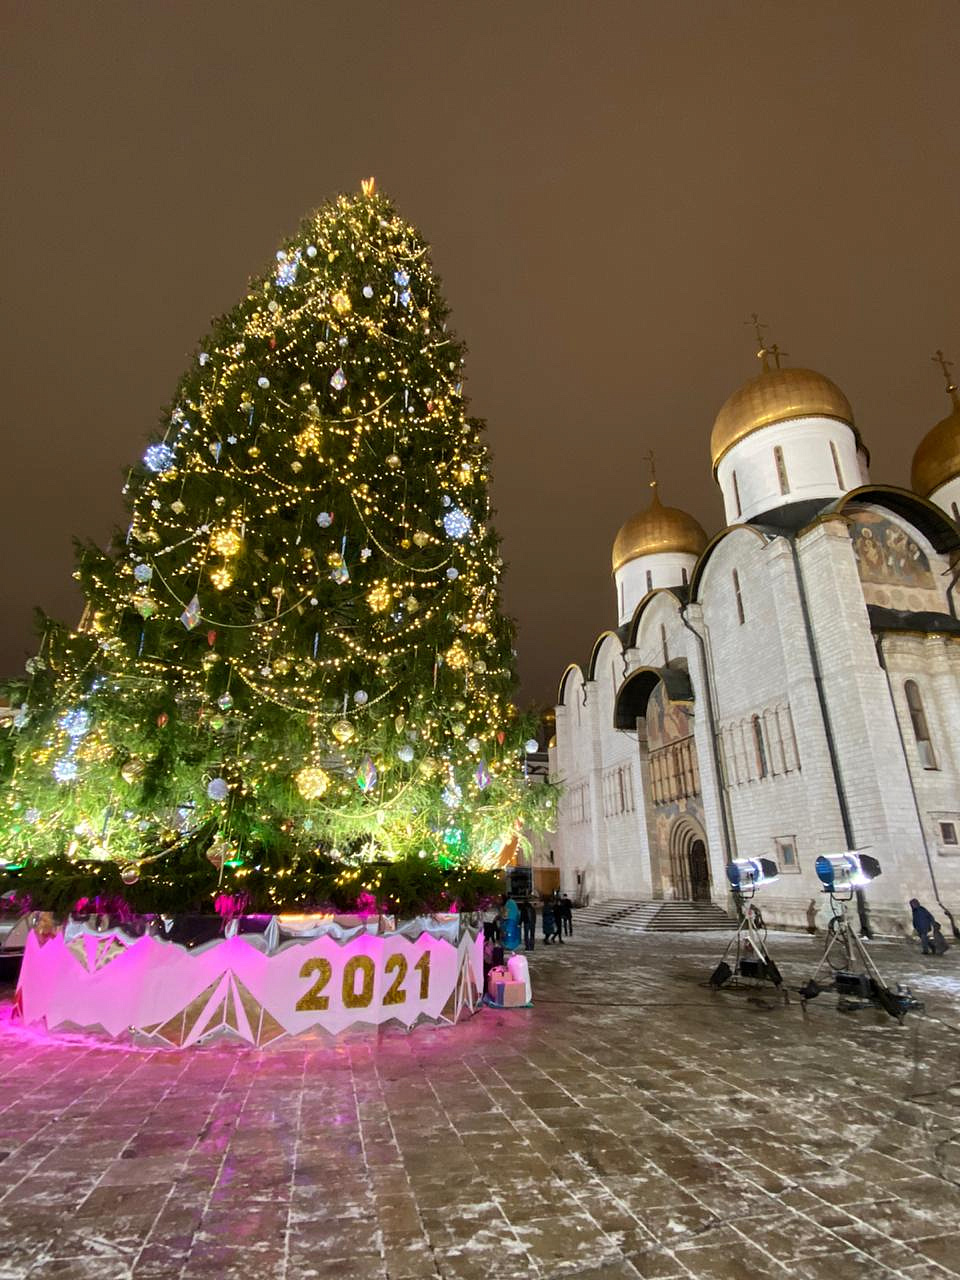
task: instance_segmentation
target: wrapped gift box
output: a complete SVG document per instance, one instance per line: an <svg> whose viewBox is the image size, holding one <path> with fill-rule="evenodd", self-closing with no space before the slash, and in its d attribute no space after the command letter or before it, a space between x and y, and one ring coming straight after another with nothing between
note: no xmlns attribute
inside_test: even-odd
<svg viewBox="0 0 960 1280"><path fill-rule="evenodd" d="M500 1007L522 1007L528 1003L525 983L512 980L508 975L495 978L492 972L487 992L491 1000Z"/></svg>

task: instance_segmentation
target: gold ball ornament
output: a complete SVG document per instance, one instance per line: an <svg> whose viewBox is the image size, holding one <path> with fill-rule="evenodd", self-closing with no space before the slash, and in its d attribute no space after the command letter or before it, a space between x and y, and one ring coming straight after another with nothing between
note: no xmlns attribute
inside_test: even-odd
<svg viewBox="0 0 960 1280"><path fill-rule="evenodd" d="M422 531L417 531L413 536L413 541L418 547L422 548L430 542L430 535Z"/></svg>
<svg viewBox="0 0 960 1280"><path fill-rule="evenodd" d="M331 729L331 732L336 741L342 745L351 741L355 735L355 729L352 723L347 720L343 719L334 723Z"/></svg>
<svg viewBox="0 0 960 1280"><path fill-rule="evenodd" d="M232 557L238 554L242 547L242 539L235 529L229 526L212 531L209 541L210 549L216 554L228 558Z"/></svg>
<svg viewBox="0 0 960 1280"><path fill-rule="evenodd" d="M127 886L131 886L137 883L140 878L140 867L136 864L126 864L120 868L120 877L123 884Z"/></svg>
<svg viewBox="0 0 960 1280"><path fill-rule="evenodd" d="M370 608L374 612L385 612L390 606L392 598L390 590L385 583L377 583L367 594L367 602Z"/></svg>
<svg viewBox="0 0 960 1280"><path fill-rule="evenodd" d="M319 799L327 790L330 780L326 772L318 767L308 766L298 773L295 780L299 791L302 797L307 800Z"/></svg>
<svg viewBox="0 0 960 1280"><path fill-rule="evenodd" d="M401 459L397 454L392 453L386 457L385 461L387 466L392 470L398 469L401 465Z"/></svg>
<svg viewBox="0 0 960 1280"><path fill-rule="evenodd" d="M134 784L142 778L145 772L145 764L143 760L134 756L127 760L121 768L121 776L124 781L130 785Z"/></svg>

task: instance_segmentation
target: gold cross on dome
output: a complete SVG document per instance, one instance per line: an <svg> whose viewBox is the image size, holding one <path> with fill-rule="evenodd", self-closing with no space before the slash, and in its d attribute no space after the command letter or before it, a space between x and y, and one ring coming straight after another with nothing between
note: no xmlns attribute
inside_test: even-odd
<svg viewBox="0 0 960 1280"><path fill-rule="evenodd" d="M957 388L953 381L949 371L953 366L954 362L947 360L942 350L938 349L935 354L931 358L933 362L938 364L943 374L948 394L956 401Z"/></svg>
<svg viewBox="0 0 960 1280"><path fill-rule="evenodd" d="M651 449L644 455L644 459L648 464L650 468L651 478L649 482L650 487L656 490L657 484L655 457L653 450Z"/></svg>
<svg viewBox="0 0 960 1280"><path fill-rule="evenodd" d="M375 194L375 179L373 176L361 180L361 186L362 194L368 197Z"/></svg>
<svg viewBox="0 0 960 1280"><path fill-rule="evenodd" d="M758 347L756 354L764 370L768 370L768 357L769 351L762 332L769 327L760 321L758 314L754 312L748 321L743 322L747 327L752 326L754 330Z"/></svg>
<svg viewBox="0 0 960 1280"><path fill-rule="evenodd" d="M769 326L761 322L758 315L759 314L758 313L751 313L751 318L743 323L747 326L752 326L754 329L758 346L762 348L765 345L762 331Z"/></svg>

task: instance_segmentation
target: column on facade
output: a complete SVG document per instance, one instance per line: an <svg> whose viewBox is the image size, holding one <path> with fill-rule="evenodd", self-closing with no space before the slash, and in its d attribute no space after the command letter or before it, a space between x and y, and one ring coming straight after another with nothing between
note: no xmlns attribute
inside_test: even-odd
<svg viewBox="0 0 960 1280"><path fill-rule="evenodd" d="M723 817L721 808L724 804L723 781L717 769L717 747L711 729L711 710L716 711L710 702L710 675L704 661L705 653L709 653L709 641L704 624L702 605L692 601L683 611L687 622L705 641L705 649L689 630L685 631L688 672L694 694L694 740L696 748L713 895L713 899L725 905L727 894L726 861L736 856L735 847L727 850Z"/></svg>

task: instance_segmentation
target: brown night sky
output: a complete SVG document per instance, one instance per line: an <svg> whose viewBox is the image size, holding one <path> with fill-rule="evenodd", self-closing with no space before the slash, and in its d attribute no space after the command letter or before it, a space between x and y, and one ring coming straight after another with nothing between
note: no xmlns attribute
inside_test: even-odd
<svg viewBox="0 0 960 1280"><path fill-rule="evenodd" d="M507 561L506 606L518 619L523 698L551 701L566 662L585 659L597 632L616 622L609 554L619 523L648 500L643 453L656 449L663 501L687 507L713 533L722 508L709 468L708 437L717 408L754 371L753 338L742 322L757 309L792 360L828 373L848 394L873 457L872 478L906 485L913 447L949 406L929 354L940 345L960 363L957 232L960 221L960 7L950 3L604 3L322 3L55 3L5 0L0 11L4 343L0 528L5 594L0 673L17 674L32 647L32 606L72 620L79 605L71 575L73 534L103 541L123 516L119 485L212 315L230 307L305 211L369 173L431 241L458 331L468 340L471 410L487 419L494 456L493 493Z"/></svg>

